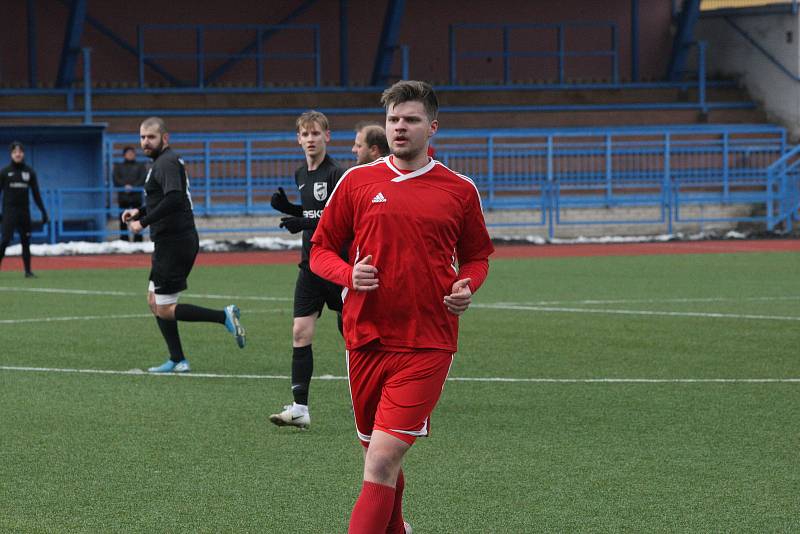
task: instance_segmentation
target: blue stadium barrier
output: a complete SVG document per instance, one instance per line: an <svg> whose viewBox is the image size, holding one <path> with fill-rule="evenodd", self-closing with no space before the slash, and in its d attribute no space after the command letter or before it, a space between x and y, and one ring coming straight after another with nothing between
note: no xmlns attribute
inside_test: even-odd
<svg viewBox="0 0 800 534"><path fill-rule="evenodd" d="M508 51L506 45L503 52L505 77L503 85L460 86L453 83L449 86L436 86L437 90L525 90L574 89L679 88L683 90L697 86L698 102L674 102L598 104L567 104L468 106L444 106L439 110L443 113L514 113L537 112L682 110L697 109L702 115L713 109L755 109L754 102L708 102L706 95L708 86L731 86L730 82L709 83L706 78L705 42L696 42L698 53L697 82L619 83L616 44L616 26L611 24L614 46L612 51L565 52L561 37L558 52L560 74L558 84L529 85L513 84L510 80L508 59L522 53ZM83 48L85 82L82 89L84 107L83 111L75 110L74 102L78 89L74 87L59 89L0 89L0 95L64 95L67 110L49 109L27 110L0 110L0 118L83 118L85 124L91 124L96 117L106 118L157 115L166 117L183 116L296 116L306 110L298 108L230 108L120 109L92 110L92 94L172 94L186 92L212 93L217 92L244 93L266 91L261 86L256 89L205 87L204 70L206 55L202 48L202 36L207 25L155 25L193 29L198 35L198 54L179 54L179 59L193 59L197 65L197 86L170 88L145 88L143 80L143 66L150 56L146 56L140 43L140 87L135 89L106 88L92 89L90 50ZM613 83L568 84L563 75L563 57L574 55L575 56L613 55ZM316 84L312 87L284 89L269 88L269 92L291 92L317 90L329 92L356 91L381 92L383 87L352 88L346 87L320 88L319 37L315 28L315 53L311 55L315 60ZM380 114L382 108L351 108L338 107L318 109L329 115ZM594 21L557 24L561 36L564 28L571 25L594 26ZM408 48L403 45L403 77L408 73ZM241 55L222 55L231 59L239 59ZM451 56L451 69L455 69L455 58ZM264 83L259 73L258 84ZM260 30L259 36L268 30Z"/></svg>
<svg viewBox="0 0 800 534"><path fill-rule="evenodd" d="M273 25L257 24L142 24L137 27L138 74L139 89L146 88L145 70L148 60L159 59L186 61L194 65L195 75L192 83L184 82L184 86L202 90L208 83L206 74L208 63L223 60L245 60L253 62L254 81L257 87L263 88L265 84L265 76L264 61L269 60L290 60L297 65L299 60L309 60L313 68L314 87L319 87L321 83L320 24L277 24ZM171 35L187 31L193 34L195 46L195 52L145 52L150 49L145 41L147 33L166 32ZM249 33L255 37L255 51L235 53L223 52L209 52L206 47L207 36L215 32L232 35L237 39ZM264 38L276 32L300 31L290 42L295 43L299 50L290 52L271 52L263 49ZM311 41L313 48L310 52L301 49ZM311 35L310 40L305 34L310 31Z"/></svg>
<svg viewBox="0 0 800 534"><path fill-rule="evenodd" d="M780 224L784 224L785 231L790 232L795 222L800 221L800 146L797 146L767 168L768 184L768 192L770 199L767 205L767 226L770 231Z"/></svg>
<svg viewBox="0 0 800 534"><path fill-rule="evenodd" d="M562 84L566 83L565 63L567 58L585 57L598 58L609 57L608 78L615 84L619 83L619 57L617 24L609 21L572 21L557 23L462 23L449 25L450 85L456 85L458 78L458 65L460 59L479 59L484 62L488 58L499 57L502 61L502 84L512 85L512 60L516 58L542 58L554 60L556 65L558 83ZM609 30L609 48L597 50L568 50L566 44L566 31L575 28L581 29L592 28L600 28ZM460 30L489 32L500 29L502 46L500 51L492 50L478 50L460 51L457 37ZM550 46L543 50L527 50L511 49L512 32L517 33L534 29L539 36L551 31L554 38Z"/></svg>
<svg viewBox="0 0 800 534"><path fill-rule="evenodd" d="M542 227L551 238L559 226L610 224L660 224L670 234L676 222L762 222L770 231L779 224L790 225L796 216L799 199L797 181L800 165L799 149L787 150L785 129L768 125L704 125L692 126L624 128L501 130L468 130L441 132L434 138L438 160L473 179L481 192L485 211L510 214L505 220L489 223L494 227ZM270 196L280 185L298 203L292 175L304 159L293 134L258 134L242 132L223 134L173 134L171 144L186 162L196 216L278 216L269 204ZM689 215L688 207L711 205L747 204L764 207L763 212L739 216ZM109 219L118 217L115 196L118 189L107 187L94 191L103 201L89 210L78 210L84 218L104 213ZM329 152L343 164L351 164L352 132L334 132ZM123 145L135 143L132 135L107 134L105 142L106 168L109 173ZM654 207L653 214L639 218L624 209L617 220L592 218L598 209ZM283 234L279 229L256 226L215 229L207 232L268 233ZM86 189L63 189L53 193L58 202L69 195L86 194ZM54 229L59 238L70 237L81 230L70 231L59 222ZM107 238L106 226L83 233L99 239ZM78 213L54 211L54 220L74 218Z"/></svg>

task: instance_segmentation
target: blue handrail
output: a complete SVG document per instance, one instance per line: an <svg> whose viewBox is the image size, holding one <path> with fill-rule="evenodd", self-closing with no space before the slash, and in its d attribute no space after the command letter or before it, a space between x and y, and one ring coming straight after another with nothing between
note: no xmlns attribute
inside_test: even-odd
<svg viewBox="0 0 800 534"><path fill-rule="evenodd" d="M145 65L156 59L167 59L189 61L195 63L195 83L186 85L202 90L206 85L205 67L208 59L251 59L255 61L256 85L261 88L265 86L263 62L268 59L312 60L315 87L321 86L321 49L319 24L279 24L275 25L253 24L142 24L137 27L138 74L139 89L146 88L145 74ZM187 53L168 52L164 53L146 53L145 31L175 31L188 30L195 32L195 51ZM313 52L302 51L274 53L264 51L262 44L263 35L272 32L289 30L312 31ZM244 31L255 32L257 45L255 53L215 53L206 51L206 35L210 32L225 32L239 34ZM298 40L300 44L305 40Z"/></svg>
<svg viewBox="0 0 800 534"><path fill-rule="evenodd" d="M619 82L617 25L613 22L599 21L567 21L558 23L546 24L537 23L525 24L464 23L449 25L450 68L450 85L457 85L457 64L459 58L478 58L497 57L502 58L503 70L503 84L512 85L511 70L511 58L556 58L558 66L558 83L565 84L565 58L570 57L611 57L610 77L615 85ZM584 51L570 51L566 50L565 35L566 28L583 28L590 27L609 28L611 44L608 49ZM497 30L502 30L502 51L488 50L458 52L457 34L458 30ZM510 45L511 32L515 30L556 30L555 50L534 50L512 51Z"/></svg>
<svg viewBox="0 0 800 534"><path fill-rule="evenodd" d="M708 223L723 220L761 222L771 229L784 220L798 202L796 177L800 163L800 148L786 152L786 130L768 125L689 125L627 128L586 128L441 131L434 140L439 160L476 180L486 212L515 212L514 218L502 217L489 224L496 227L543 227L552 238L558 227L581 224L662 224L670 234L677 223ZM270 194L280 185L295 197L292 173L302 160L302 154L293 144L294 134L259 134L240 132L220 135L206 134L174 134L171 142L186 161L197 216L242 215L278 216L269 205ZM87 197L87 190L65 189L58 191L59 207L53 211L58 239L73 237L83 231L64 227L63 220L116 217L115 187L97 190L106 201L88 211L74 200ZM714 205L765 205L767 214L711 215L692 207ZM351 162L352 131L335 131L328 149L343 165ZM133 135L107 134L105 168L110 170L121 145L131 143ZM94 237L104 239L114 224L94 224ZM626 209L633 207L654 208L648 216L637 216ZM272 227L257 228L254 222L252 232L278 232ZM609 211L609 219L596 218L600 208Z"/></svg>

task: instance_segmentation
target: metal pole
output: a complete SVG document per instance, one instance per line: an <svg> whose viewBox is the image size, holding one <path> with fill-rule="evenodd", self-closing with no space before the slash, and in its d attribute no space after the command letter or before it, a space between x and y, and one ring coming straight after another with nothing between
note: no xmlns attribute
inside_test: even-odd
<svg viewBox="0 0 800 534"><path fill-rule="evenodd" d="M565 79L564 70L564 51L565 46L564 25L559 23L557 28L558 54L558 78L559 84L563 84Z"/></svg>
<svg viewBox="0 0 800 534"><path fill-rule="evenodd" d="M677 203L677 195L673 195L673 189L671 185L670 134L666 132L664 140L664 153L663 158L664 162L663 185L663 189L665 193L665 201L667 205L668 224L667 233L672 235L673 231L673 219L677 219ZM672 201L673 197L676 201L674 207ZM675 212L673 215L673 207Z"/></svg>
<svg viewBox="0 0 800 534"><path fill-rule="evenodd" d="M320 30L318 25L314 29L314 42L315 64L315 86L320 88L321 82L321 78L320 35Z"/></svg>
<svg viewBox="0 0 800 534"><path fill-rule="evenodd" d="M631 0L631 82L639 82L639 0Z"/></svg>
<svg viewBox="0 0 800 534"><path fill-rule="evenodd" d="M487 160L488 172L487 176L488 180L488 202L490 207L493 205L495 193L494 159L494 136L490 134L487 141Z"/></svg>
<svg viewBox="0 0 800 534"><path fill-rule="evenodd" d="M509 86L510 82L510 70L509 53L510 43L509 28L506 24L503 27L503 68L504 84Z"/></svg>
<svg viewBox="0 0 800 534"><path fill-rule="evenodd" d="M211 208L211 168L210 157L211 159L210 141L206 140L204 143L204 163L205 185L205 193L204 197L205 203L205 213L209 215Z"/></svg>
<svg viewBox="0 0 800 534"><path fill-rule="evenodd" d="M449 27L449 37L450 59L450 85L455 85L456 81L456 48L455 30L454 25L451 24Z"/></svg>
<svg viewBox="0 0 800 534"><path fill-rule="evenodd" d="M557 203L556 197L558 194L555 190L556 186L554 182L553 167L553 139L552 135L548 135L547 139L546 150L547 181L550 199L548 203L548 236L551 240L554 236L554 212L556 201Z"/></svg>
<svg viewBox="0 0 800 534"><path fill-rule="evenodd" d="M91 76L91 61L90 56L91 52L91 48L86 47L82 48L83 58L83 69L84 99L84 124L92 124L92 91L91 87L92 83Z"/></svg>
<svg viewBox="0 0 800 534"><path fill-rule="evenodd" d="M37 75L37 31L36 33L37 22L35 6L35 0L27 0L27 36L28 58L28 80L30 88L35 88L38 82Z"/></svg>
<svg viewBox="0 0 800 534"><path fill-rule="evenodd" d="M349 55L348 44L348 0L339 0L339 7L340 18L339 27L340 64L340 85L344 87L349 86L349 66L348 59Z"/></svg>
<svg viewBox="0 0 800 534"><path fill-rule="evenodd" d="M605 140L605 151L606 163L605 167L606 175L606 203L609 204L613 194L612 181L612 146L611 135L607 133Z"/></svg>
<svg viewBox="0 0 800 534"><path fill-rule="evenodd" d="M245 154L246 176L246 214L250 214L253 206L252 170L252 141L248 138L245 142Z"/></svg>
<svg viewBox="0 0 800 534"><path fill-rule="evenodd" d="M143 29L142 25L137 25L137 46L138 60L139 82L139 89L144 88L144 42Z"/></svg>
<svg viewBox="0 0 800 534"><path fill-rule="evenodd" d="M264 86L264 72L262 43L263 35L260 27L257 31L256 49L257 75L257 86L261 88Z"/></svg>
<svg viewBox="0 0 800 534"><path fill-rule="evenodd" d="M613 23L612 28L611 36L612 40L612 76L614 85L619 84L619 69L618 46L617 25Z"/></svg>
<svg viewBox="0 0 800 534"><path fill-rule="evenodd" d="M200 89L204 87L204 40L203 27L200 25L196 25L196 52L197 56L196 60L197 76L197 85Z"/></svg>
<svg viewBox="0 0 800 534"><path fill-rule="evenodd" d="M702 113L707 114L708 112L708 106L706 100L706 47L707 43L704 41L697 41L698 51L698 92L700 109Z"/></svg>

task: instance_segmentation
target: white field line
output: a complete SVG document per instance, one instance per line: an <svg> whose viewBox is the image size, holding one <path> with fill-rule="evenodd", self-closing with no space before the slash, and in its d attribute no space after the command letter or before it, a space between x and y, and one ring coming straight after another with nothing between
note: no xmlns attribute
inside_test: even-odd
<svg viewBox="0 0 800 534"><path fill-rule="evenodd" d="M800 300L800 295L796 296L728 297L702 297L680 298L638 299L588 299L568 301L544 301L497 303L500 304L538 306L573 304L597 305L602 304L635 304L642 303L646 304L677 303L706 303L729 302L754 302L791 301Z"/></svg>
<svg viewBox="0 0 800 534"><path fill-rule="evenodd" d="M53 288L27 288L0 286L0 291L11 292L20 292L83 295L106 296L146 297L147 293L146 288L139 292L106 291L75 289ZM239 300L266 301L290 302L294 299L290 297L248 296L236 296L226 295L185 293L182 297L195 298L230 300L234 301Z"/></svg>
<svg viewBox="0 0 800 534"><path fill-rule="evenodd" d="M705 312L676 312L641 310L610 309L543 306L530 306L506 304L472 304L471 307L482 309L512 310L542 312L582 313L651 316L686 317L740 319L783 321L800 321L800 316L782 316L747 314L736 314Z"/></svg>
<svg viewBox="0 0 800 534"><path fill-rule="evenodd" d="M487 309L566 313L583 313L652 316L673 317L687 317L787 321L800 321L799 316L786 316L751 314L739 314L708 312L683 312L567 307L562 304L582 304L586 305L640 303L679 303L702 302L799 300L798 296L782 297L746 297L741 299L723 298L701 298L625 300L544 301L536 303L510 303L472 304L472 308ZM18 291L67 294L141 297L142 293L48 288L20 288L0 286L0 291ZM242 300L287 302L293 299L286 297L238 296L207 294L185 294L189 298L220 299L230 301ZM93 320L105 318L117 319L134 317L132 316L107 316L101 317L92 316L83 318L78 317L11 320L0 320L0 324L15 324L23 322L42 322L64 320Z"/></svg>
<svg viewBox="0 0 800 534"><path fill-rule="evenodd" d="M75 321L100 320L113 320L139 318L150 318L154 315L149 314L129 314L107 315L85 316L67 316L39 318L11 319L6 319L0 320L0 325L7 324L37 323L46 322ZM257 314L287 312L292 310L286 309L256 310L247 310L245 314Z"/></svg>
<svg viewBox="0 0 800 534"><path fill-rule="evenodd" d="M578 305L621 304L644 303L711 303L715 302L784 301L800 300L800 295L793 296L755 297L706 297L647 299L599 299L565 300L522 302L501 302L493 305L524 306L556 306L569 304ZM58 288L32 288L0 286L0 291L11 292L25 292L38 293L133 297L145 295L145 291L139 292L106 291ZM290 297L249 296L186 293L184 297L231 300L278 301L288 302L294 300Z"/></svg>
<svg viewBox="0 0 800 534"><path fill-rule="evenodd" d="M451 377L446 380L453 382L486 382L519 383L586 384L668 384L685 383L689 384L700 383L743 384L782 383L800 383L800 378L667 378L659 379L637 378L514 378L492 377ZM189 378L234 379L265 380L289 380L290 376L282 375L237 374L203 373L174 373L154 374L148 373L140 369L118 370L32 367L18 366L0 366L0 371L21 372L56 373L119 375L170 377ZM334 381L347 381L347 376L322 375L315 376L313 380Z"/></svg>

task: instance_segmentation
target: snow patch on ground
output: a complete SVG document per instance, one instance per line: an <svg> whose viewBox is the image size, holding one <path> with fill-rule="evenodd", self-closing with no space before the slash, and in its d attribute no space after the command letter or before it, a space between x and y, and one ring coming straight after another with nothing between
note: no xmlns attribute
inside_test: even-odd
<svg viewBox="0 0 800 534"><path fill-rule="evenodd" d="M723 234L712 232L704 232L693 234L669 234L638 236L579 237L567 239L554 238L548 239L538 235L519 237L497 237L493 240L498 244L530 244L535 245L558 244L588 244L635 243L681 241L695 241L715 239L738 240L751 238L750 234L734 231L729 231ZM104 242L93 242L79 241L54 244L35 244L30 247L33 256L59 256L82 255L153 253L153 243L148 241L137 243L117 240ZM263 251L297 250L302 247L301 239L288 239L272 237L256 237L243 240L217 240L205 239L200 241L200 250L206 252ZM7 248L6 256L21 256L21 244L16 244Z"/></svg>

